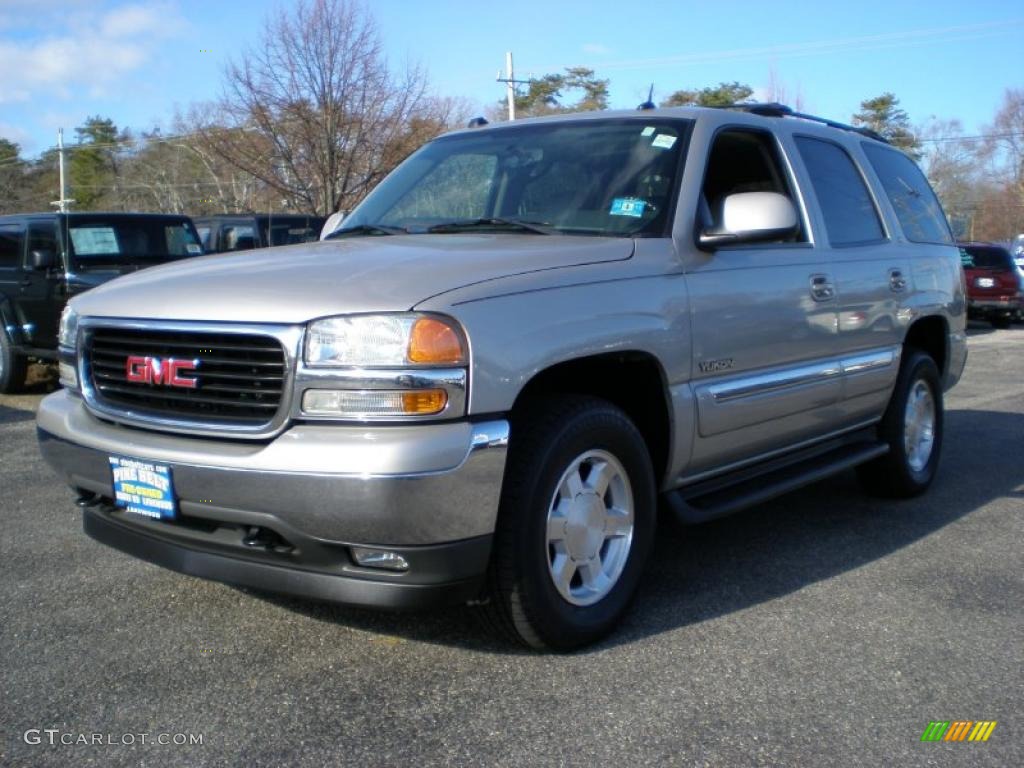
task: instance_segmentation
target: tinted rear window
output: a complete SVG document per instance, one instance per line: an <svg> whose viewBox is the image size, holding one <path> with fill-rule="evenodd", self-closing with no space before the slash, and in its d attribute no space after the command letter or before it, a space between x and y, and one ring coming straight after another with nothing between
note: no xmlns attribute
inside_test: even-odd
<svg viewBox="0 0 1024 768"><path fill-rule="evenodd" d="M1012 260L1009 253L1004 249L992 246L966 246L961 248L961 259L965 267L1000 269L1010 269L1012 265Z"/></svg>
<svg viewBox="0 0 1024 768"><path fill-rule="evenodd" d="M949 226L940 204L924 175L913 161L901 152L865 142L863 148L885 191L894 209L904 234L909 241L946 244L954 242Z"/></svg>

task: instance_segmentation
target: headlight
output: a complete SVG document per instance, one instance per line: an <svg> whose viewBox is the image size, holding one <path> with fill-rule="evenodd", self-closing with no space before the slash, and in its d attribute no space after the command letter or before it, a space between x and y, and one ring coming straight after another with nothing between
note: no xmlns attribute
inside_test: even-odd
<svg viewBox="0 0 1024 768"><path fill-rule="evenodd" d="M66 349L74 350L76 346L78 323L78 315L68 303L64 308L60 319L58 341L59 346Z"/></svg>
<svg viewBox="0 0 1024 768"><path fill-rule="evenodd" d="M432 316L413 314L395 314L391 315L366 315L328 318L311 323L307 335L304 358L308 366L357 367L458 366L466 364L467 356L462 335L453 321Z"/></svg>

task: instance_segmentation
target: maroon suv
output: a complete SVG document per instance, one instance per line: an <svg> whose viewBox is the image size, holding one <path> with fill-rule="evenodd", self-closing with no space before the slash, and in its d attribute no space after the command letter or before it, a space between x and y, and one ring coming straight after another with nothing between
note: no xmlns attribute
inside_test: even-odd
<svg viewBox="0 0 1024 768"><path fill-rule="evenodd" d="M1005 247L989 243L960 243L960 247L968 294L968 314L970 318L988 320L997 328L1007 328L1015 317L1019 317L1024 306L1021 278L1012 257Z"/></svg>

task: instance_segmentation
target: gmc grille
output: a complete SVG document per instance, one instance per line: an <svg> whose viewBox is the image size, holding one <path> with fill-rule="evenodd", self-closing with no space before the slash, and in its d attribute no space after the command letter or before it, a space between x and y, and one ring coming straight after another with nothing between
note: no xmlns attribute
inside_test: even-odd
<svg viewBox="0 0 1024 768"><path fill-rule="evenodd" d="M146 329L94 328L87 338L85 355L95 400L104 407L132 412L136 415L188 420L194 422L229 422L253 427L273 421L281 403L286 371L286 356L280 343L272 337L253 334L219 333ZM200 361L195 371L189 371L189 377L197 379L197 387L192 389L132 382L126 378L128 358L133 356Z"/></svg>

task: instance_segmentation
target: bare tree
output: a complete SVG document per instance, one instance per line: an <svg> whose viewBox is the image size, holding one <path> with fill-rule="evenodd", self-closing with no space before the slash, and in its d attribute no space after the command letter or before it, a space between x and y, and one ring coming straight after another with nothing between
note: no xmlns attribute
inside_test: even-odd
<svg viewBox="0 0 1024 768"><path fill-rule="evenodd" d="M1007 190L1003 195L1003 209L1006 213L1005 235L1009 236L1024 232L1024 89L1006 89L1002 104L996 114L993 124L984 130L988 136L987 149L994 162L997 176Z"/></svg>
<svg viewBox="0 0 1024 768"><path fill-rule="evenodd" d="M290 208L321 214L352 207L412 148L446 128L455 103L429 97L424 71L412 65L395 75L388 67L373 18L357 0L299 0L290 10L280 10L268 20L260 43L226 69L224 90L215 114L197 121L203 149L214 154L275 190Z"/></svg>

